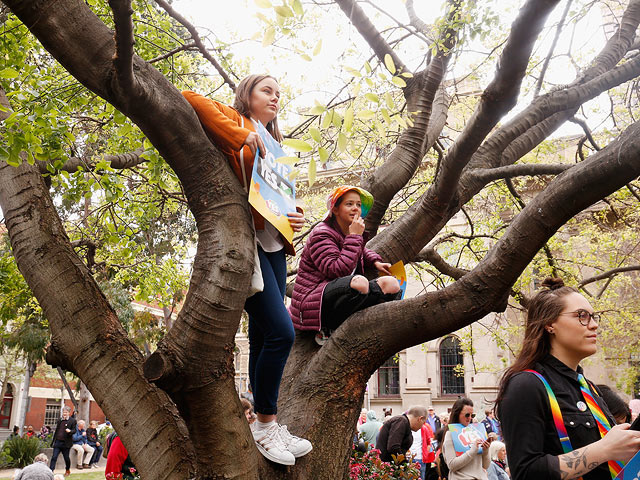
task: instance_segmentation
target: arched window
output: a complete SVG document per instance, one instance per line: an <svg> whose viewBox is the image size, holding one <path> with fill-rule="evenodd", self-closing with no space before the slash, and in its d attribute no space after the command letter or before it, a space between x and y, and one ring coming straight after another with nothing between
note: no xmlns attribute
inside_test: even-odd
<svg viewBox="0 0 640 480"><path fill-rule="evenodd" d="M464 375L464 361L459 339L453 336L449 336L442 340L439 349L440 369L441 391L441 395L463 395L465 392Z"/></svg>

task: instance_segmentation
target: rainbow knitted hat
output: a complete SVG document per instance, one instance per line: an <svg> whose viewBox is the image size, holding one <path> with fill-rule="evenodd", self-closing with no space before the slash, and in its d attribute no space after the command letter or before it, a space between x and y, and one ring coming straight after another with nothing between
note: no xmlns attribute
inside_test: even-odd
<svg viewBox="0 0 640 480"><path fill-rule="evenodd" d="M364 218L370 210L373 204L374 198L369 192L357 186L344 185L336 188L327 198L327 205L328 211L327 218L331 216L332 210L341 196L350 191L355 191L360 194L361 204L361 217Z"/></svg>

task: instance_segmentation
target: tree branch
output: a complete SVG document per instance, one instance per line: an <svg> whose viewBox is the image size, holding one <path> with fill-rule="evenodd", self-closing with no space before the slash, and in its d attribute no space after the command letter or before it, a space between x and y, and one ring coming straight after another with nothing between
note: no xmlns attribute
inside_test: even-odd
<svg viewBox="0 0 640 480"><path fill-rule="evenodd" d="M516 103L522 79L526 71L533 46L548 16L559 0L527 0L513 24L509 37L499 60L496 75L484 92L474 113L462 132L443 160L440 172L435 182L436 194L440 202L447 203L455 193L461 173L480 145L502 116L513 107Z"/></svg>
<svg viewBox="0 0 640 480"><path fill-rule="evenodd" d="M196 42L192 42L180 46L173 49L148 61L150 63L154 63L170 57L179 52L192 49L197 47Z"/></svg>
<svg viewBox="0 0 640 480"><path fill-rule="evenodd" d="M381 63L386 66L384 61L385 55L390 55L396 68L394 75L400 75L401 73L409 71L402 61L391 47L381 35L355 0L334 0L336 2L359 32L375 53Z"/></svg>
<svg viewBox="0 0 640 480"><path fill-rule="evenodd" d="M134 37L134 30L132 18L133 10L131 6L131 0L109 0L109 4L113 12L113 16L115 27L115 33L114 37L116 50L113 59L113 64L116 72L116 76L120 89L125 90L135 90L135 78L133 70L133 60L135 40Z"/></svg>
<svg viewBox="0 0 640 480"><path fill-rule="evenodd" d="M132 152L121 154L107 155L95 158L79 157L71 157L57 170L62 170L71 173L76 172L81 167L85 170L92 170L99 161L102 160L110 163L111 168L118 169L129 169L148 161L142 156L145 148L141 147ZM36 161L42 174L49 173L47 166L54 161Z"/></svg>
<svg viewBox="0 0 640 480"><path fill-rule="evenodd" d="M574 165L562 164L518 164L514 165L510 165L488 169L476 169L469 173L477 180L486 184L494 180L524 176L553 175L558 175L571 168Z"/></svg>
<svg viewBox="0 0 640 480"><path fill-rule="evenodd" d="M426 247L421 250L415 260L419 262L425 261L428 262L441 273L457 280L461 278L469 272L468 270L451 265L445 261L437 251L432 247Z"/></svg>
<svg viewBox="0 0 640 480"><path fill-rule="evenodd" d="M556 32L548 53L543 63L539 77L534 89L533 96L534 98L538 96L544 80L545 74L554 52L557 42L562 31L564 27L565 21L571 6L573 0L568 0L560 20L557 27Z"/></svg>
<svg viewBox="0 0 640 480"><path fill-rule="evenodd" d="M620 273L628 272L633 271L640 271L640 265L633 265L631 266L621 267L615 268L598 275L582 280L578 285L579 289L584 286L604 279L608 279Z"/></svg>
<svg viewBox="0 0 640 480"><path fill-rule="evenodd" d="M202 41L195 27L185 18L177 12L173 8L166 0L155 0L169 15L185 27L189 32L195 44L195 45L205 58L211 63L227 85L228 85L234 93L236 89L236 83L230 78L226 72L213 56L208 51Z"/></svg>
<svg viewBox="0 0 640 480"><path fill-rule="evenodd" d="M426 37L431 38L432 36L431 27L423 21L417 16L414 6L414 0L407 0L405 6L409 17L410 23L413 26L420 32L424 34Z"/></svg>

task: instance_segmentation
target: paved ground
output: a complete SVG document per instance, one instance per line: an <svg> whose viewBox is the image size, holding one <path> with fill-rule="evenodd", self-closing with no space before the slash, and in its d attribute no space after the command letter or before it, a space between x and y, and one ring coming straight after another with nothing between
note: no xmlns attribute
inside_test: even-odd
<svg viewBox="0 0 640 480"><path fill-rule="evenodd" d="M90 479L85 477L91 476L91 480L95 478L104 478L104 466L100 466L99 468L95 469L87 469L79 470L73 467L71 469L71 476L65 478L72 480L75 478L81 479L86 478L86 480ZM14 473L14 469L10 469L8 470L0 470L0 479L9 479L13 478ZM54 473L58 474L64 474L64 462L62 462L63 467L59 469L59 461L57 467Z"/></svg>

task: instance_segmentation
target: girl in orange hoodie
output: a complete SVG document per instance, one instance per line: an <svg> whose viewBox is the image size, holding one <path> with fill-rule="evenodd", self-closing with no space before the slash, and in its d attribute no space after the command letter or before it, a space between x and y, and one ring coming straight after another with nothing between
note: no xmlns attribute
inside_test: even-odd
<svg viewBox="0 0 640 480"><path fill-rule="evenodd" d="M246 299L245 309L249 315L249 336L250 348L249 375L253 393L257 418L253 428L253 436L259 450L268 460L287 465L293 465L296 458L306 454L313 448L310 442L289 433L286 426L279 425L276 420L278 392L283 370L294 340L294 329L288 312L283 302L286 285L286 264L285 253L294 254L293 246L284 239L275 228L256 211L252 209L255 226L259 260L264 282L264 290ZM277 81L269 75L249 75L238 84L233 108L189 91L181 92L196 112L207 134L227 158L236 175L243 185L249 185L256 151L263 157L265 150L263 143L254 126L254 121L260 121L275 140L281 142L283 137L278 128L277 119L280 91ZM304 218L301 212L290 212L287 217L294 231L299 232L304 224Z"/></svg>

